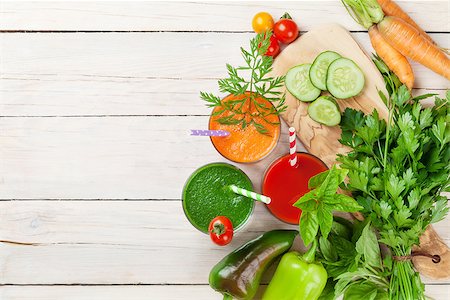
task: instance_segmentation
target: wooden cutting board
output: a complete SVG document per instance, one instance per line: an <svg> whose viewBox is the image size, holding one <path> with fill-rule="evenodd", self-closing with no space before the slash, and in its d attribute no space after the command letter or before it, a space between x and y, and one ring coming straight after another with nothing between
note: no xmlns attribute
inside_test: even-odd
<svg viewBox="0 0 450 300"><path fill-rule="evenodd" d="M386 92L383 78L372 61L363 51L347 30L336 24L328 24L308 32L301 36L294 42L285 48L274 61L272 75L277 76L285 75L290 68L303 63L311 63L321 52L329 50L334 51L345 57L352 59L362 70L365 76L365 86L362 92L356 97L337 101L342 111L347 107L364 111L366 113L370 113L376 108L381 116L387 120L388 110L378 95L378 90ZM296 128L298 137L309 152L319 157L329 166L335 163L336 153L345 153L350 150L338 142L341 132L339 126L329 127L313 121L307 114L308 103L300 102L288 92L286 92L286 102L288 109L281 115L288 125Z"/></svg>
<svg viewBox="0 0 450 300"><path fill-rule="evenodd" d="M312 63L314 59L319 53L329 50L334 51L345 57L352 59L362 70L365 76L365 86L363 90L358 96L348 99L338 101L341 111L348 107L360 110L367 114L376 109L382 118L387 119L388 111L378 94L378 90L387 94L382 76L370 58L362 49L347 30L337 24L327 24L306 33L284 49L274 61L271 76L284 76L290 68L303 63ZM341 132L339 126L329 127L313 121L307 114L308 103L300 102L286 90L286 100L287 110L281 115L285 122L296 129L297 136L308 151L322 159L329 167L336 163L336 153L345 154L351 149L342 145L338 142ZM433 263L430 258L418 257L413 260L417 269L423 274L435 278L445 278L450 276L450 253L448 247L430 227L421 238L421 245L416 250L441 255L441 263Z"/></svg>

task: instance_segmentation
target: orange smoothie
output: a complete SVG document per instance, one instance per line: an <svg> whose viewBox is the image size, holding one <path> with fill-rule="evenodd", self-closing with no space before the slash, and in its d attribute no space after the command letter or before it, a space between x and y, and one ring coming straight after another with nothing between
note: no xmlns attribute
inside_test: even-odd
<svg viewBox="0 0 450 300"><path fill-rule="evenodd" d="M226 158L234 162L245 163L255 162L263 158L271 152L277 144L280 134L279 116L274 114L266 116L264 118L273 123L279 123L275 125L268 123L260 116L254 117L254 121L264 126L269 131L265 134L262 134L257 131L254 125L249 124L243 129L242 124L230 125L221 124L216 120L233 114L229 111L225 111L219 115L215 116L214 113L223 109L223 107L215 107L209 122L209 130L225 130L230 132L230 136L222 137L212 136L211 140L216 149L220 153ZM245 116L247 123L251 120L250 114L258 114L256 104L248 99L242 107L242 113L247 113ZM262 98L254 98L258 104L263 105L268 108L273 107L271 102ZM230 95L221 101L224 102L242 99L243 95L238 96Z"/></svg>

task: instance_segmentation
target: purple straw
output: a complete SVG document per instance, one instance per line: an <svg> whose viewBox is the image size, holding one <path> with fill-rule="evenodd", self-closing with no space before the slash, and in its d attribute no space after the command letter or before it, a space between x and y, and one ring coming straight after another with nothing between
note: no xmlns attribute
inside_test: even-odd
<svg viewBox="0 0 450 300"><path fill-rule="evenodd" d="M191 129L191 135L194 136L226 136L230 135L230 132L223 130L199 130Z"/></svg>

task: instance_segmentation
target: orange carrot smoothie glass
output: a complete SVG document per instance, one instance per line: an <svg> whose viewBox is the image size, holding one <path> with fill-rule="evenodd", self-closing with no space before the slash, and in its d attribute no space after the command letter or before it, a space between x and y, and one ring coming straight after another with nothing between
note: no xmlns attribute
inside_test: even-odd
<svg viewBox="0 0 450 300"><path fill-rule="evenodd" d="M255 122L263 125L267 131L265 134L260 133L253 124L249 124L243 128L241 124L233 125L223 124L219 123L219 119L229 116L233 113L229 111L225 111L217 115L216 114L224 109L219 106L214 108L209 121L209 130L225 130L230 132L230 136L222 137L212 136L211 140L214 146L219 153L226 158L232 161L240 163L250 163L258 161L265 157L275 148L280 136L280 121L279 116L275 114L253 117ZM258 114L261 109L260 105L267 108L273 108L273 104L269 101L260 97L256 97L255 101L259 104L257 105L251 101L247 101L242 109L243 117L251 121L250 114ZM248 97L249 93L240 96L229 95L222 100L222 103L243 99L243 97Z"/></svg>

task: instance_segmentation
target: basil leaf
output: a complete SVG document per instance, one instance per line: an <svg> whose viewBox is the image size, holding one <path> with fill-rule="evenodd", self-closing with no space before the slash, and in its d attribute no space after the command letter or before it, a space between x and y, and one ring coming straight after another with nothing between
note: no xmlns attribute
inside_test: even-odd
<svg viewBox="0 0 450 300"><path fill-rule="evenodd" d="M320 251L324 257L327 261L334 262L338 260L337 254L333 248L332 245L329 240L321 236L319 239L319 247Z"/></svg>
<svg viewBox="0 0 450 300"><path fill-rule="evenodd" d="M355 212L363 209L363 207L356 202L352 197L342 194L335 194L333 198L325 199L324 202L330 205L334 210L346 212Z"/></svg>
<svg viewBox="0 0 450 300"><path fill-rule="evenodd" d="M317 212L318 219L320 220L319 224L322 236L327 237L331 230L333 219L332 208L326 204L320 203Z"/></svg>
<svg viewBox="0 0 450 300"><path fill-rule="evenodd" d="M300 233L305 246L308 246L315 238L317 234L319 229L319 225L318 218L316 212L303 211L301 215L300 222L301 226L300 227Z"/></svg>
<svg viewBox="0 0 450 300"><path fill-rule="evenodd" d="M310 178L308 184L308 188L310 189L314 189L321 185L324 181L325 179L328 175L330 171L328 170L323 172L322 172Z"/></svg>
<svg viewBox="0 0 450 300"><path fill-rule="evenodd" d="M375 232L372 230L370 222L364 228L362 232L361 236L356 243L356 251L364 257L366 263L373 267L377 267L381 268L381 257L380 250L377 238Z"/></svg>
<svg viewBox="0 0 450 300"><path fill-rule="evenodd" d="M376 299L378 291L377 287L371 283L361 282L362 283L357 283L352 285L345 291L343 300L362 300L360 299L368 300L372 300Z"/></svg>

